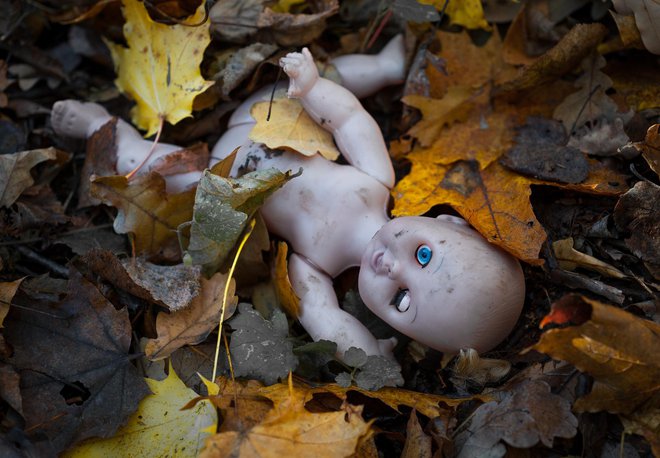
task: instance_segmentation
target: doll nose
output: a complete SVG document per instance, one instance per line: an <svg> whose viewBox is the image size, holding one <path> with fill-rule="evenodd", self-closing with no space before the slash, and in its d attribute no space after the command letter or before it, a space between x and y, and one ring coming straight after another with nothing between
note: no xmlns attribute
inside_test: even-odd
<svg viewBox="0 0 660 458"><path fill-rule="evenodd" d="M396 265L397 265L395 257L391 254L389 250L386 250L382 257L382 260L380 264L380 273L390 276L396 271Z"/></svg>

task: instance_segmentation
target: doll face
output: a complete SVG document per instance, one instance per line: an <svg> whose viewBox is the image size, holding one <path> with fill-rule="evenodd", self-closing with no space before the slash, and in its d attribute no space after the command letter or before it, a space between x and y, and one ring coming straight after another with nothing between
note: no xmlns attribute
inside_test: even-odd
<svg viewBox="0 0 660 458"><path fill-rule="evenodd" d="M382 319L399 331L435 349L450 352L467 347L477 348L481 351L503 339L510 330L522 305L524 290L520 268L515 261L491 245L459 218L445 216L438 219L422 217L404 217L391 220L370 241L362 257L359 279L360 294L367 306ZM500 320L500 308L507 308L512 301L508 291L516 288L520 290L513 299L515 311L513 319L505 319L505 325L493 323L500 334L493 343L484 324L487 320Z"/></svg>

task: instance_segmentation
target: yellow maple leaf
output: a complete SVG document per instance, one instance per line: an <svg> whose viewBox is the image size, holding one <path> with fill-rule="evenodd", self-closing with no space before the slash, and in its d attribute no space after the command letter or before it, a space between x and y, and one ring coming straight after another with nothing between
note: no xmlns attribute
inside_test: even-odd
<svg viewBox="0 0 660 458"><path fill-rule="evenodd" d="M188 20L188 25L166 25L154 22L149 16L145 6L137 0L123 0L123 12L126 21L123 30L129 48L109 42L118 77L115 81L118 88L135 99L137 104L132 113L133 123L147 132L146 137L156 133L163 119L173 124L191 115L193 99L214 83L203 79L199 70L204 51L210 42L209 21L204 22L205 15L204 2Z"/></svg>
<svg viewBox="0 0 660 458"><path fill-rule="evenodd" d="M261 102L254 105L251 111L252 115L257 122L250 133L249 138L255 142L262 143L271 149L284 148L296 151L306 156L312 156L318 152L329 160L336 160L340 153L334 144L333 136L329 132L318 125L304 110L299 101L285 98L278 98L273 101L269 119L268 121L269 102Z"/></svg>
<svg viewBox="0 0 660 458"><path fill-rule="evenodd" d="M190 409L180 410L188 403L198 396L193 390L187 387L170 366L169 376L164 380L160 381L145 379L153 393L141 401L136 412L132 415L127 424L118 431L114 437L106 439L91 439L83 442L62 455L69 458L85 457L132 456L163 456L196 457L204 444L204 440L217 429L217 414L214 406L208 402L200 402Z"/></svg>
<svg viewBox="0 0 660 458"><path fill-rule="evenodd" d="M460 86L451 86L448 90L446 95L441 99L435 99L413 94L403 97L402 100L406 105L412 106L418 109L422 112L423 119L412 127L407 134L417 138L422 146L428 146L432 144L439 135L440 130L447 124L460 120L464 120L467 116L471 107L465 103L471 95L471 89Z"/></svg>

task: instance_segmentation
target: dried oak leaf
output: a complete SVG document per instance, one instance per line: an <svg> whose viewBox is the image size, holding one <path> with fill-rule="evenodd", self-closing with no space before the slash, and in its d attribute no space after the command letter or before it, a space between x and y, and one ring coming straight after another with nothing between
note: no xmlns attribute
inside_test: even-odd
<svg viewBox="0 0 660 458"><path fill-rule="evenodd" d="M21 375L21 391L26 426L32 433L45 435L51 442L53 451L57 453L77 442L92 436L111 437L135 410L140 400L150 392L148 387L131 362L133 358L128 353L131 340L131 327L126 309L117 311L98 290L75 270L70 270L69 295L61 303L54 305L33 301L28 308L12 309L7 319L5 336L14 349L13 357L7 360Z"/></svg>
<svg viewBox="0 0 660 458"><path fill-rule="evenodd" d="M625 240L626 244L631 251L643 261L651 273L656 279L660 279L660 187L649 181L643 181L635 184L633 188L620 197L614 211L614 221L619 228L630 233L630 237Z"/></svg>
<svg viewBox="0 0 660 458"><path fill-rule="evenodd" d="M229 323L234 330L231 336L230 348L235 374L239 376L245 376L262 380L267 384L273 384L280 378L284 378L289 372L294 370L298 363L298 359L293 352L293 344L288 338L289 329L286 317L281 311L275 309L271 320L266 320L249 304L241 303L238 308L239 312Z"/></svg>
<svg viewBox="0 0 660 458"><path fill-rule="evenodd" d="M287 395L274 401L275 406L258 425L246 430L222 432L210 438L201 454L201 458L232 456L257 456L265 458L280 458L284 456L313 456L319 458L332 458L340 456L350 456L356 452L359 442L371 434L371 422L365 422L361 416L361 407L355 407L345 403L339 411L316 413L305 410L306 392L300 392L290 383Z"/></svg>
<svg viewBox="0 0 660 458"><path fill-rule="evenodd" d="M200 402L190 409L182 409L189 401L198 396L194 391L185 386L171 366L168 377L161 381L144 379L153 393L144 398L125 426L119 429L114 437L106 439L89 439L64 453L65 458L86 458L92 456L153 456L196 457L204 446L204 441L215 431L218 419L216 411L212 404L207 402Z"/></svg>
<svg viewBox="0 0 660 458"><path fill-rule="evenodd" d="M655 124L648 128L644 141L640 142L635 142L632 146L637 150L641 152L643 157L653 171L660 177L660 124Z"/></svg>
<svg viewBox="0 0 660 458"><path fill-rule="evenodd" d="M590 394L576 401L573 408L579 412L594 412L604 410L613 413L632 413L660 391L660 354L656 351L649 351L660 344L660 325L648 320L637 317L618 308L576 295L568 295L553 304L551 311L541 322L542 329L551 323L565 327L545 331L538 343L531 348L559 359L567 361L580 370L591 375L595 381Z"/></svg>
<svg viewBox="0 0 660 458"><path fill-rule="evenodd" d="M318 153L330 160L338 159L340 153L335 144L331 133L315 122L303 108L299 100L284 98L278 98L272 102L272 108L269 102L256 103L251 110L251 114L257 122L250 132L249 138L257 143L262 143L272 149L284 148L298 152L306 156L312 156Z"/></svg>
<svg viewBox="0 0 660 458"><path fill-rule="evenodd" d="M51 148L33 150L0 155L0 207L9 207L16 201L23 191L35 183L30 172L34 166L45 161L56 159L57 155L56 150Z"/></svg>
<svg viewBox="0 0 660 458"><path fill-rule="evenodd" d="M180 259L180 252L176 230L180 225L192 218L195 189L176 194L167 194L165 179L153 171L147 175L137 177L129 182L124 176L97 177L91 183L91 195L110 205L117 207L119 211L114 223L114 228L117 233L133 233L136 253L149 258L175 260Z"/></svg>
<svg viewBox="0 0 660 458"><path fill-rule="evenodd" d="M147 136L155 135L162 120L175 124L185 117L191 116L193 99L213 84L202 77L199 68L204 52L210 41L209 21L205 21L205 6L202 2L196 12L186 20L185 24L167 25L154 22L149 16L144 4L136 0L122 0L122 10L126 20L123 30L128 47L111 43L109 45L118 75L115 83L120 90L130 95L137 103L132 113L133 123L147 132Z"/></svg>
<svg viewBox="0 0 660 458"><path fill-rule="evenodd" d="M531 448L539 442L551 449L555 437L572 438L577 432L577 420L571 412L570 403L561 397L551 393L549 385L542 381L531 380L519 383L509 391L501 392L504 398L500 401L492 401L482 405L475 411L468 427L456 436L456 447L459 451L457 457L464 458L476 456L501 457L505 455L506 449L501 440L516 448Z"/></svg>
<svg viewBox="0 0 660 458"><path fill-rule="evenodd" d="M194 298L188 307L168 314L160 313L157 318L156 324L158 338L149 340L145 348L146 356L152 360L158 360L170 356L172 352L185 345L194 345L202 342L212 330L218 327L222 312L224 292L227 280L227 274L217 273L210 279L201 278L201 293ZM231 317L236 307L237 298L234 294L235 284L232 279L229 288L226 305L225 317Z"/></svg>

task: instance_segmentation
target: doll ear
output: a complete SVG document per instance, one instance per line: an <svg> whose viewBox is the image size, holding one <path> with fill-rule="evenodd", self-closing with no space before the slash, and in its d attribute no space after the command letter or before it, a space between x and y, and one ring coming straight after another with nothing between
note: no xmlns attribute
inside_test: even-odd
<svg viewBox="0 0 660 458"><path fill-rule="evenodd" d="M450 215L440 215L436 217L439 220L461 225L466 226L468 226L468 223L462 218L456 216Z"/></svg>

